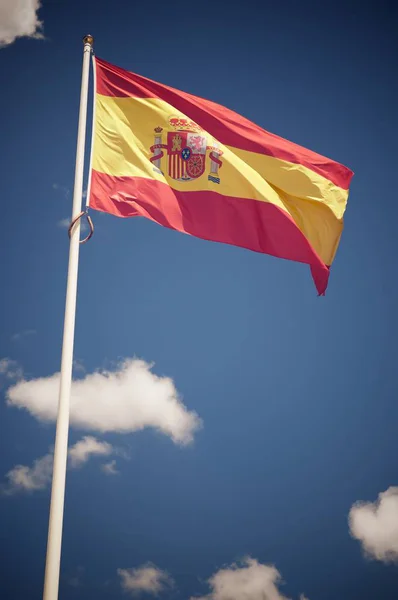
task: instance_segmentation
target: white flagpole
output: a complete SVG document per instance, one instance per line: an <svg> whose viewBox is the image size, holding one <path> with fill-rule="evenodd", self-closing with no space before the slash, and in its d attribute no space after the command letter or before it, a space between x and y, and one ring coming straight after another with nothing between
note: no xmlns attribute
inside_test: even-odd
<svg viewBox="0 0 398 600"><path fill-rule="evenodd" d="M43 600L58 600L60 565L64 504L66 472L68 447L69 411L72 374L77 288L80 232L80 218L72 228L70 242L64 325L58 412L56 430L51 498L49 521ZM90 34L83 38L84 45L77 146L74 187L72 215L72 220L76 218L81 211L82 200L87 108L90 58L93 44L93 38Z"/></svg>

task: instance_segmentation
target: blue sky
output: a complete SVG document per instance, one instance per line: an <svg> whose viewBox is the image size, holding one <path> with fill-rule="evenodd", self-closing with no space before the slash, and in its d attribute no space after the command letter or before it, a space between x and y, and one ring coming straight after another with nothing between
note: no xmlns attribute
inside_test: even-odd
<svg viewBox="0 0 398 600"><path fill-rule="evenodd" d="M81 250L75 348L75 397L83 403L72 410L60 591L62 600L138 597L182 600L209 595L209 600L231 600L220 591L223 582L243 599L242 576L247 575L252 587L247 600L307 599L312 600L392 600L398 598L398 515L397 484L398 414L395 351L397 335L396 226L397 37L394 28L398 12L391 2L315 2L253 3L161 3L44 1L38 13L44 39L34 39L34 1L31 22L24 21L12 2L1 1L0 95L2 176L0 185L2 204L0 328L0 548L2 559L0 590L6 600L41 599L47 534L51 457L62 335L69 238L61 222L70 216L74 170L83 34L95 35L95 53L105 60L171 86L214 100L248 117L266 129L345 164L354 171L343 234L325 298L318 298L306 266L178 234L141 219L119 219L93 212L95 235ZM353 509L351 536L348 516L356 502L378 503ZM140 415L147 426L138 432ZM284 580L278 583L273 564Z"/></svg>

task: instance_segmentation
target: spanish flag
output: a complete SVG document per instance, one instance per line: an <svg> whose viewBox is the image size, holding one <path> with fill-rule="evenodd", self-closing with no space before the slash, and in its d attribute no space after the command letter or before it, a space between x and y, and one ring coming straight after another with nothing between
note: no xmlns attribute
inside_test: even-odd
<svg viewBox="0 0 398 600"><path fill-rule="evenodd" d="M216 103L167 86L95 58L95 100L90 180L89 204L91 208L121 217L142 216L166 227L204 239L243 247L251 250L310 265L313 278L319 294L324 295L328 284L329 272L340 240L352 171L340 164L266 131L242 116Z"/></svg>

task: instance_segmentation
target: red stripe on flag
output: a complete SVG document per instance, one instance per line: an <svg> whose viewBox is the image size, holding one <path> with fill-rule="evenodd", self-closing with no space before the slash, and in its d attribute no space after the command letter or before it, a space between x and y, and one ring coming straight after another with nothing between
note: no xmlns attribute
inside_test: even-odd
<svg viewBox="0 0 398 600"><path fill-rule="evenodd" d="M197 191L185 192L174 190L165 183L145 178L123 177L114 177L92 170L90 204L91 208L121 217L129 217L140 216L145 217L163 226L204 239L243 247L251 250L310 265L313 278L319 294L323 295L328 287L329 269L322 261L288 213L273 204L250 199L226 197L212 191Z"/></svg>

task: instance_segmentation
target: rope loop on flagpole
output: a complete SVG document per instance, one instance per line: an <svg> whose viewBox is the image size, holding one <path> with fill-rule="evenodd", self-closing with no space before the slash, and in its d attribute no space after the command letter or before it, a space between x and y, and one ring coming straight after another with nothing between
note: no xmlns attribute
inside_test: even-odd
<svg viewBox="0 0 398 600"><path fill-rule="evenodd" d="M91 218L86 209L85 211L81 211L71 222L68 229L68 235L70 240L73 228L78 221L84 216L86 216L86 219L90 230L87 236L83 239L79 241L80 244L84 244L90 240L94 232L94 226Z"/></svg>

